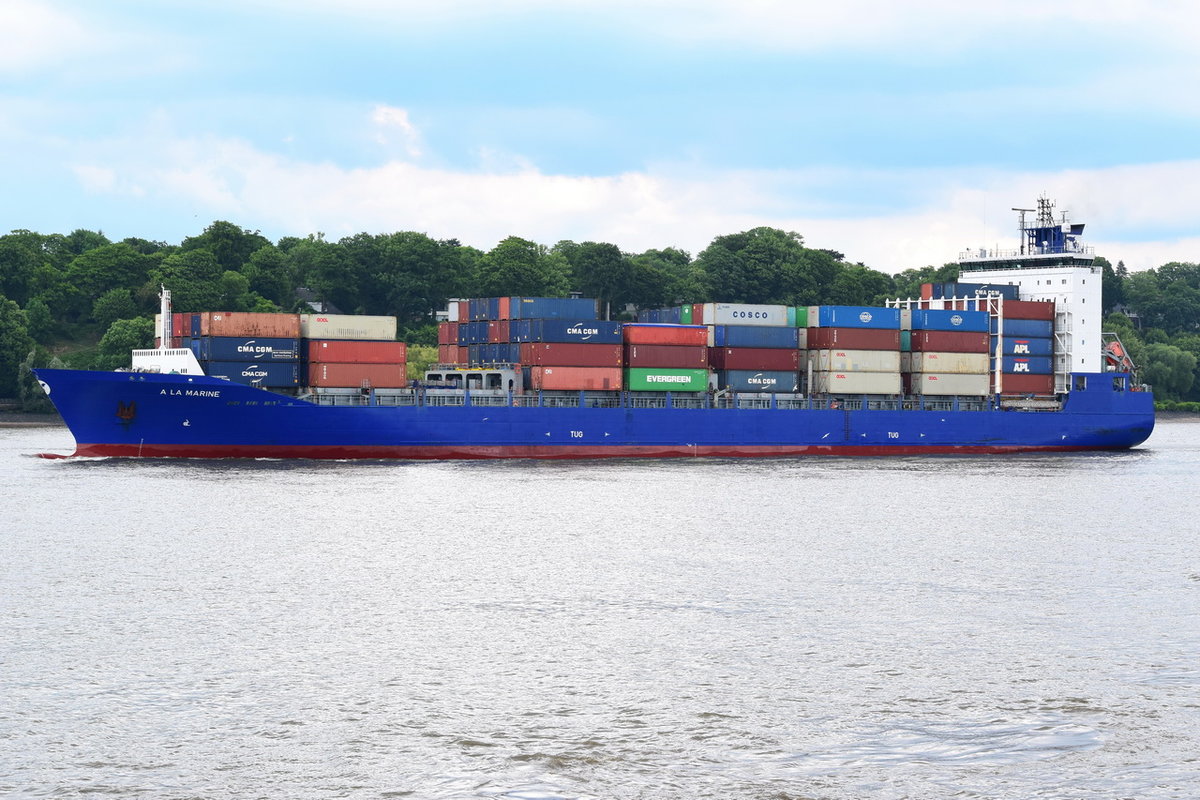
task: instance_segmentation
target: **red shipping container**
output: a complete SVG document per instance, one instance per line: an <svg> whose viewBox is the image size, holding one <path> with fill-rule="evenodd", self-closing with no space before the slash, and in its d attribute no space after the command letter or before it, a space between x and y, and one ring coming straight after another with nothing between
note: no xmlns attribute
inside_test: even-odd
<svg viewBox="0 0 1200 800"><path fill-rule="evenodd" d="M835 348L865 350L900 350L900 330L894 330L855 328L807 328L807 345L809 349L831 349Z"/></svg>
<svg viewBox="0 0 1200 800"><path fill-rule="evenodd" d="M470 348L467 346L457 346L457 358L454 363L466 365L470 360Z"/></svg>
<svg viewBox="0 0 1200 800"><path fill-rule="evenodd" d="M551 390L574 391L578 390L613 391L621 390L623 383L623 369L619 367L586 367L534 366L530 369L531 390Z"/></svg>
<svg viewBox="0 0 1200 800"><path fill-rule="evenodd" d="M617 344L546 343L542 342L527 342L520 345L522 365L534 366L620 367L622 363L622 346Z"/></svg>
<svg viewBox="0 0 1200 800"><path fill-rule="evenodd" d="M469 304L470 300L457 300L458 310L458 317L457 321L460 323L470 321Z"/></svg>
<svg viewBox="0 0 1200 800"><path fill-rule="evenodd" d="M696 303L692 305L692 324L704 324L704 303Z"/></svg>
<svg viewBox="0 0 1200 800"><path fill-rule="evenodd" d="M1006 319L1038 320L1055 320L1055 305L1053 301L1003 301L1003 314Z"/></svg>
<svg viewBox="0 0 1200 800"><path fill-rule="evenodd" d="M438 324L438 334L437 343L440 345L457 345L458 341L458 322L444 322Z"/></svg>
<svg viewBox="0 0 1200 800"><path fill-rule="evenodd" d="M669 325L645 323L628 323L623 326L623 335L625 344L653 345L708 346L708 330L706 326L698 325Z"/></svg>
<svg viewBox="0 0 1200 800"><path fill-rule="evenodd" d="M501 320L507 320L511 319L511 297L507 296L503 296L499 298L499 309L498 318ZM502 341L508 341L507 339Z"/></svg>
<svg viewBox="0 0 1200 800"><path fill-rule="evenodd" d="M365 385L374 388L404 388L407 384L405 364L361 364L318 363L308 365L308 385L315 387L329 387L356 388Z"/></svg>
<svg viewBox="0 0 1200 800"><path fill-rule="evenodd" d="M701 346L663 345L627 345L623 348L626 366L637 368L691 368L704 369L708 367L708 348Z"/></svg>
<svg viewBox="0 0 1200 800"><path fill-rule="evenodd" d="M191 334L191 313L172 313L172 328L171 335L174 337L189 337Z"/></svg>
<svg viewBox="0 0 1200 800"><path fill-rule="evenodd" d="M929 300L933 297L933 283L923 283L920 288L920 299Z"/></svg>
<svg viewBox="0 0 1200 800"><path fill-rule="evenodd" d="M406 360L406 342L360 340L307 340L307 359L310 363L373 364L403 364Z"/></svg>
<svg viewBox="0 0 1200 800"><path fill-rule="evenodd" d="M457 355L458 347L454 345L440 344L438 347L438 363L443 364L457 364Z"/></svg>
<svg viewBox="0 0 1200 800"><path fill-rule="evenodd" d="M990 338L987 333L981 332L914 330L911 334L911 352L986 353L990 352Z"/></svg>
<svg viewBox="0 0 1200 800"><path fill-rule="evenodd" d="M291 338L300 338L300 320L298 314L288 314L245 312L200 312L200 336L233 337Z"/></svg>
<svg viewBox="0 0 1200 800"><path fill-rule="evenodd" d="M709 348L709 363L716 370L796 371L800 369L800 350L772 348Z"/></svg>
<svg viewBox="0 0 1200 800"><path fill-rule="evenodd" d="M505 330L502 331L500 321L488 321L487 326L488 343L499 343L507 341L507 325L505 325ZM500 338L503 332L505 338Z"/></svg>
<svg viewBox="0 0 1200 800"><path fill-rule="evenodd" d="M1001 379L1001 394L1024 394L1047 395L1054 394L1055 375L1017 374L1002 374Z"/></svg>

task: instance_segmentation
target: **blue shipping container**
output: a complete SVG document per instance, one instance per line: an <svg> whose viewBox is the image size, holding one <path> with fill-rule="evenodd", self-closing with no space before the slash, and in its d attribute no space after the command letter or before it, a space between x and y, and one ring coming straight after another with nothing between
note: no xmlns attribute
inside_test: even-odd
<svg viewBox="0 0 1200 800"><path fill-rule="evenodd" d="M932 297L936 299L985 296L992 292L999 292L1004 299L1011 300L1019 300L1019 287L1011 284L965 283L948 282L948 283L934 283Z"/></svg>
<svg viewBox="0 0 1200 800"><path fill-rule="evenodd" d="M819 306L816 321L810 317L807 324L811 327L828 327L882 329L900 329L900 311L896 308L841 306Z"/></svg>
<svg viewBox="0 0 1200 800"><path fill-rule="evenodd" d="M799 347L799 328L768 326L716 325L712 327L712 347L729 347L795 349Z"/></svg>
<svg viewBox="0 0 1200 800"><path fill-rule="evenodd" d="M593 320L597 318L596 302L595 298L553 298L519 297L510 297L510 315L512 319L553 319L572 318L578 320Z"/></svg>
<svg viewBox="0 0 1200 800"><path fill-rule="evenodd" d="M622 343L622 323L613 321L603 321L592 319L532 319L510 323L510 336L514 341L525 342L576 343L613 344Z"/></svg>
<svg viewBox="0 0 1200 800"><path fill-rule="evenodd" d="M799 373L787 371L722 370L715 373L718 388L744 392L770 392L793 393L799 391Z"/></svg>
<svg viewBox="0 0 1200 800"><path fill-rule="evenodd" d="M1048 338L1053 338L1053 322L1049 320L1035 320L1009 319L1005 318L1003 322L1003 333L1005 337ZM991 319L991 333L995 334L997 330L997 320Z"/></svg>
<svg viewBox="0 0 1200 800"><path fill-rule="evenodd" d="M988 312L983 311L970 311L919 309L912 309L912 330L960 331L965 332L988 332L989 318Z"/></svg>
<svg viewBox="0 0 1200 800"><path fill-rule="evenodd" d="M1046 338L1020 337L1004 336L1002 344L1002 355L1027 356L1052 356L1054 351L1052 339ZM992 343L994 352L995 339Z"/></svg>
<svg viewBox="0 0 1200 800"><path fill-rule="evenodd" d="M298 362L229 362L205 361L200 363L207 375L242 384L276 388L290 387L299 385L300 372Z"/></svg>
<svg viewBox="0 0 1200 800"><path fill-rule="evenodd" d="M198 360L230 362L239 361L295 361L299 359L299 339L288 338L202 337L190 339L189 345Z"/></svg>
<svg viewBox="0 0 1200 800"><path fill-rule="evenodd" d="M197 313L192 313L188 315L190 318L188 328L192 337L197 337L201 336L201 316Z"/></svg>
<svg viewBox="0 0 1200 800"><path fill-rule="evenodd" d="M1030 374L1045 375L1053 373L1053 361L1052 357L1033 356L1029 357L1019 356L1004 356L1002 363L1002 372L1010 374Z"/></svg>

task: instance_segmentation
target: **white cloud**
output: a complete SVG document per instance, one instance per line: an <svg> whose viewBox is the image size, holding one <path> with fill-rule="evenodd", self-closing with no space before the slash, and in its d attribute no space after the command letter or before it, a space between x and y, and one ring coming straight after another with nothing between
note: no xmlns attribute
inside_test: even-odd
<svg viewBox="0 0 1200 800"><path fill-rule="evenodd" d="M45 3L28 0L0 0L0 74L21 75L76 56L81 51L91 50L93 45L84 25L71 16L56 9Z"/></svg>
<svg viewBox="0 0 1200 800"><path fill-rule="evenodd" d="M888 272L957 260L960 251L979 246L1017 246L1015 206L1029 206L1041 193L1058 200L1074 221L1088 223L1088 239L1113 263L1122 258L1131 269L1145 269L1171 260L1200 261L1200 161L1049 173L1007 173L995 171L820 172L785 175L765 172L684 172L668 169L595 177L546 174L528 163L496 170L454 171L394 160L366 169L290 160L229 139L181 140L162 150L144 143L135 159L80 164L75 170L87 189L134 197L146 191L150 203L181 203L209 218L226 218L282 236L324 232L333 238L355 233L415 230L488 249L509 234L551 244L561 239L610 241L633 253L652 247L678 246L696 254L716 236L765 225L798 231L810 246L841 250L848 258ZM822 186L856 186L863 196L908 183L924 187L919 197L893 213L859 216L843 210L851 203L844 197L822 210ZM800 186L804 196L787 196L786 186Z"/></svg>
<svg viewBox="0 0 1200 800"><path fill-rule="evenodd" d="M376 127L375 140L382 145L399 144L410 158L419 158L422 154L421 135L409 119L407 110L400 108L383 105L377 105L372 111L371 120Z"/></svg>

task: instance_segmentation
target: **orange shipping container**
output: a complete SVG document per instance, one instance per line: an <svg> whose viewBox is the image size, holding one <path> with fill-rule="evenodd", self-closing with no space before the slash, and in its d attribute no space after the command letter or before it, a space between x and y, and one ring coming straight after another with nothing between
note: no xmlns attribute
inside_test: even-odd
<svg viewBox="0 0 1200 800"><path fill-rule="evenodd" d="M365 385L374 388L404 388L407 384L405 364L355 364L321 363L308 365L308 385L315 387L330 387L357 388Z"/></svg>
<svg viewBox="0 0 1200 800"><path fill-rule="evenodd" d="M643 323L628 323L623 326L623 335L625 344L648 345L686 345L708 347L708 327L701 325L679 325Z"/></svg>
<svg viewBox="0 0 1200 800"><path fill-rule="evenodd" d="M254 312L200 312L200 336L231 337L281 338L298 338L300 334L300 325L299 314L260 313Z"/></svg>
<svg viewBox="0 0 1200 800"><path fill-rule="evenodd" d="M616 391L622 389L623 371L621 367L580 367L536 366L530 368L530 388L536 390L561 390L565 391L586 390L603 390Z"/></svg>
<svg viewBox="0 0 1200 800"><path fill-rule="evenodd" d="M311 363L403 364L406 360L406 343L390 341L350 340L307 340L307 360Z"/></svg>

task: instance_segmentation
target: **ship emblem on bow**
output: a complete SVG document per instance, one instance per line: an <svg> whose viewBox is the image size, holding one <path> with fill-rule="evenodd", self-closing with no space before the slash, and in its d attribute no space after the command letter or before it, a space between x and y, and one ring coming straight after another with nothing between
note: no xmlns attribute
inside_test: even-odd
<svg viewBox="0 0 1200 800"><path fill-rule="evenodd" d="M123 426L128 427L134 420L136 416L136 402L132 401L128 403L118 401L116 415L118 419Z"/></svg>

